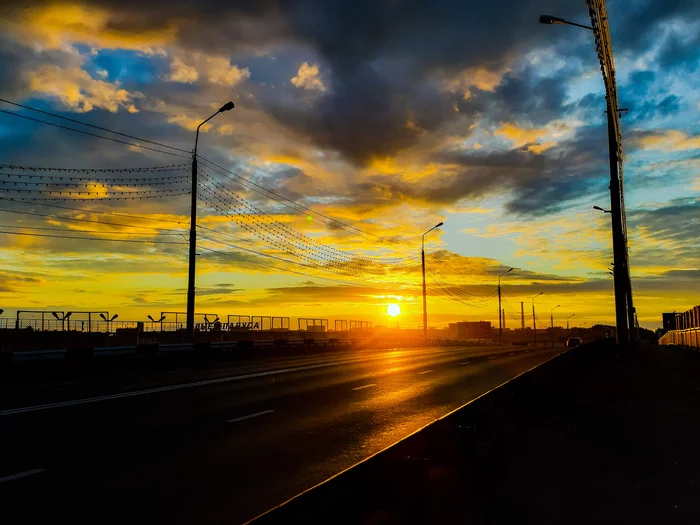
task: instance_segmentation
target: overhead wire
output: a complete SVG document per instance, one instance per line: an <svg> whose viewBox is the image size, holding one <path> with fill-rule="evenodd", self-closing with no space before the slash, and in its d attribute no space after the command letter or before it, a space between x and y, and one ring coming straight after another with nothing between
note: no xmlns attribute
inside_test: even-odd
<svg viewBox="0 0 700 525"><path fill-rule="evenodd" d="M52 235L50 234L37 234L26 232L20 232L0 231L0 234L15 235L40 237L70 239L97 241L120 242L137 243L156 244L185 245L189 243L183 242L160 241L154 240L145 240L123 239L114 239L93 237Z"/></svg>
<svg viewBox="0 0 700 525"><path fill-rule="evenodd" d="M87 123L81 121L29 106L21 104L0 97L0 101L14 106L50 116L67 121L114 134L135 140L148 143L162 147L189 154L192 152L190 151L162 143L138 137Z"/></svg>

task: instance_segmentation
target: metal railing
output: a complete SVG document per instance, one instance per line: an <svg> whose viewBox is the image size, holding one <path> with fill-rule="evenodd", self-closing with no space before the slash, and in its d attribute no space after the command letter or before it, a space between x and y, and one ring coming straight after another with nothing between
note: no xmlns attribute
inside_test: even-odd
<svg viewBox="0 0 700 525"><path fill-rule="evenodd" d="M659 345L672 345L696 348L700 348L700 328L696 327L697 328L691 328L680 330L672 330L663 335L659 340Z"/></svg>

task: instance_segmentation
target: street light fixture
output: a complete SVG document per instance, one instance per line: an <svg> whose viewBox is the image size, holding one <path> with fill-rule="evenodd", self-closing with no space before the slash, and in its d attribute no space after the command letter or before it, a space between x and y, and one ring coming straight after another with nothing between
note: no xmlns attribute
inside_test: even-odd
<svg viewBox="0 0 700 525"><path fill-rule="evenodd" d="M553 15L541 15L539 18L539 22L543 24L564 24L579 27L590 30L593 30L593 27L583 25L568 21L564 19L552 16Z"/></svg>
<svg viewBox="0 0 700 525"><path fill-rule="evenodd" d="M187 331L187 337L190 342L194 342L194 327L195 293L196 255L196 227L197 205L197 188L198 184L197 175L197 150L199 133L201 126L222 112L229 111L235 107L233 102L230 101L225 104L215 113L199 124L196 131L195 144L192 159L192 173L191 177L192 181L191 194L191 220L189 242L189 261L188 274L187 307L186 319Z"/></svg>
<svg viewBox="0 0 700 525"><path fill-rule="evenodd" d="M423 326L424 338L427 339L427 298L426 289L425 266L425 251L424 244L425 236L432 231L442 226L445 222L441 222L436 225L422 234L422 245L421 249L422 269L423 295Z"/></svg>
<svg viewBox="0 0 700 525"><path fill-rule="evenodd" d="M561 306L562 305L558 305L554 307L553 307L550 312L550 325L552 329L554 328L553 321L553 310Z"/></svg>
<svg viewBox="0 0 700 525"><path fill-rule="evenodd" d="M569 319L577 314L573 313L567 317L566 324L567 322L566 328L568 332L569 329Z"/></svg>
<svg viewBox="0 0 700 525"><path fill-rule="evenodd" d="M532 298L532 307L533 325L534 343L536 346L537 340L537 332L536 319L535 306L534 302L535 298L541 295L545 292L540 292Z"/></svg>
<svg viewBox="0 0 700 525"><path fill-rule="evenodd" d="M501 301L501 288L500 279L505 275L511 272L515 268L510 268L498 276L498 302L499 324L499 344L501 343L502 335L502 328L503 322L502 324L503 319Z"/></svg>
<svg viewBox="0 0 700 525"><path fill-rule="evenodd" d="M601 211L605 213L612 213L612 211L604 209L598 206L593 206L593 209Z"/></svg>

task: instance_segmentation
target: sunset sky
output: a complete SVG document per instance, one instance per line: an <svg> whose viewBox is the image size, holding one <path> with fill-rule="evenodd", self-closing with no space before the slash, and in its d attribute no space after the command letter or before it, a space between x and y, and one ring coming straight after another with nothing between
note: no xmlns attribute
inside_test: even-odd
<svg viewBox="0 0 700 525"><path fill-rule="evenodd" d="M237 108L216 116L200 135L199 154L222 168L202 162L197 312L370 320L375 323L417 327L422 319L420 259L421 234L442 220L445 226L426 235L430 325L441 326L456 320L489 320L497 324L496 277L510 267L518 268L502 279L507 327L519 326L521 300L529 317L533 295L544 323L555 305L558 324L575 312L574 324L614 323L609 215L592 210L592 206L610 207L604 89L591 33L574 27L538 25L542 12L589 24L585 0L552 0L485 2L438 0L238 0L95 0L88 3L0 0L0 97L84 122L191 151L196 125L231 99ZM683 311L699 302L700 288L700 1L610 0L608 4L621 107L630 108L622 120L631 272L640 325L657 329L664 311ZM16 309L107 310L125 320L142 320L163 311L185 311L189 196L179 195L140 200L103 200L104 195L72 201L9 201L18 194L0 188L0 231L32 235L0 234L0 305L10 317ZM154 174L175 177L169 189L187 189L188 154L167 155L0 113L0 163L28 167L115 169L183 165ZM0 102L2 110L127 141L135 141ZM164 189L123 183L124 191ZM388 317L387 305L399 304L401 316ZM84 237L170 243L91 241Z"/></svg>

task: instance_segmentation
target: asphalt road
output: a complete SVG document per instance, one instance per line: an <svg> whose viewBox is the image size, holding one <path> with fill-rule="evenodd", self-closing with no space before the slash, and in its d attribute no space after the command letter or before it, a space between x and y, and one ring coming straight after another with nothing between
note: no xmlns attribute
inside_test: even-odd
<svg viewBox="0 0 700 525"><path fill-rule="evenodd" d="M464 347L460 348L422 348L357 352L339 351L304 357L268 359L242 363L176 367L118 378L73 378L22 385L7 383L0 388L0 508L8 523L62 522L117 523L242 523L349 467L561 351L544 348L530 349Z"/></svg>

